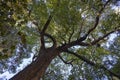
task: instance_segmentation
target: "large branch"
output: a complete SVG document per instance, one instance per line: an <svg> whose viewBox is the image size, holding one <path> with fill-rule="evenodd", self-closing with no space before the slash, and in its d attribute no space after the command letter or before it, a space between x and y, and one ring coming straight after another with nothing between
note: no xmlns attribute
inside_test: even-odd
<svg viewBox="0 0 120 80"><path fill-rule="evenodd" d="M51 14L48 18L48 19L45 24L40 34L41 36L41 40L40 38L41 42L41 47L45 48L45 44L44 37L45 32L47 29L52 19L52 18Z"/></svg>
<svg viewBox="0 0 120 80"><path fill-rule="evenodd" d="M85 43L83 42L92 31L95 30L99 23L99 20L100 16L107 5L111 0L108 0L103 6L98 13L95 20L95 24L94 24L93 28L89 29L87 33L82 37L81 37L75 41L69 42L67 45L66 43L59 47L57 48L60 49L62 51L66 50L66 49L71 47L74 46L78 45L85 46L89 46L91 44ZM97 41L95 42L98 42L104 38L102 38ZM106 36L105 35L105 37L106 37ZM92 43L93 45L93 42ZM95 44L95 43L94 42L94 44Z"/></svg>
<svg viewBox="0 0 120 80"><path fill-rule="evenodd" d="M93 66L97 67L95 66L99 67L99 68L104 70L110 73L110 75L112 75L120 79L120 75L118 75L109 70L103 65L99 65L91 61L85 57L73 52L66 50L66 52L71 54L75 56L81 60L92 66Z"/></svg>
<svg viewBox="0 0 120 80"><path fill-rule="evenodd" d="M95 21L95 23L93 27L94 28L89 29L85 36L86 36L86 39L88 35L94 30L95 30L99 23L100 16L104 10L107 5L111 0L108 0L103 6L97 14Z"/></svg>
<svg viewBox="0 0 120 80"><path fill-rule="evenodd" d="M48 18L48 19L45 24L41 32L41 33L45 33L45 32L47 29L52 19L52 18L51 14Z"/></svg>
<svg viewBox="0 0 120 80"><path fill-rule="evenodd" d="M56 11L57 7L59 7L60 0L58 0L55 8L52 13L50 14L42 30L40 31L41 32L40 35L41 35L41 39L40 40L41 40L41 47L45 48L44 34L45 35L45 32L47 29L52 19L53 15L55 13L54 11ZM53 40L53 42L55 42L55 40L51 37L52 40ZM51 14L53 14L51 15ZM50 37L50 36L49 36Z"/></svg>
<svg viewBox="0 0 120 80"><path fill-rule="evenodd" d="M73 41L71 42L58 47L58 51L59 50L62 52L73 46L78 46L76 45L85 46L91 46L95 45L102 40L111 34L117 31L120 31L120 29L117 29L113 31L107 33L101 37L99 37L99 38L95 40L90 43L85 42L81 42L82 38L81 37L81 41L80 39L75 41Z"/></svg>

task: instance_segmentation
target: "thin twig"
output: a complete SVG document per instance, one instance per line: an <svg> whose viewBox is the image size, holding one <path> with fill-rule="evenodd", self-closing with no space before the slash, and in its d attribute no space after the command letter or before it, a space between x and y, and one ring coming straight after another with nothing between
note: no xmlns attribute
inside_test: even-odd
<svg viewBox="0 0 120 80"><path fill-rule="evenodd" d="M72 65L73 60L69 61L65 61L62 57L63 56L58 55L58 56L65 64L69 64L73 66L73 63Z"/></svg>
<svg viewBox="0 0 120 80"><path fill-rule="evenodd" d="M73 27L72 33L71 33L69 38L68 41L69 39L68 43L72 42L71 41L71 39L74 33L74 29Z"/></svg>

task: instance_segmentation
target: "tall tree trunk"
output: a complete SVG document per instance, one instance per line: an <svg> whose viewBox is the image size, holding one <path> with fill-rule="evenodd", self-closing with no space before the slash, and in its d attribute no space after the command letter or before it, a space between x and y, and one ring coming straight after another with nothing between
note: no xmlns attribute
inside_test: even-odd
<svg viewBox="0 0 120 80"><path fill-rule="evenodd" d="M34 61L29 65L17 74L13 77L9 80L40 80L41 76L42 77L50 63L57 55L57 51L54 50L56 49L49 48L51 49L46 49L40 50L40 53L36 60Z"/></svg>

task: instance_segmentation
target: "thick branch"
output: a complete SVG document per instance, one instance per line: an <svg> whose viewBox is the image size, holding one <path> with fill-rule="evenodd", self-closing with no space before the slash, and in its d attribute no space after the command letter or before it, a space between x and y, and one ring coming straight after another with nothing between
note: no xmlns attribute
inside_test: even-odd
<svg viewBox="0 0 120 80"><path fill-rule="evenodd" d="M99 23L100 16L107 5L111 0L108 0L103 6L97 14L95 21L94 27L89 30L86 35L86 38L95 28L96 30L96 28Z"/></svg>
<svg viewBox="0 0 120 80"><path fill-rule="evenodd" d="M40 34L41 36L41 47L45 48L44 36L45 32L47 29L52 19L52 18L51 14L48 18L48 19L45 24Z"/></svg>
<svg viewBox="0 0 120 80"><path fill-rule="evenodd" d="M45 24L41 32L42 33L44 34L48 27L52 19L52 18L51 14L48 18L48 19Z"/></svg>
<svg viewBox="0 0 120 80"><path fill-rule="evenodd" d="M103 6L98 13L96 17L95 23L93 27L94 28L89 29L87 33L82 37L75 41L73 41L67 44L64 44L58 48L61 48L59 49L63 51L68 49L69 48L73 46L79 45L84 46L82 45L87 46L91 45L92 44L85 43L83 42L91 32L95 29L97 28L95 27L97 27L99 23L99 19L101 14L107 5L111 0L108 0ZM109 35L107 35L105 36L102 38L101 38L94 42L92 42L93 46L95 44L107 36Z"/></svg>
<svg viewBox="0 0 120 80"><path fill-rule="evenodd" d="M115 32L120 30L120 29L116 29L116 30L110 32L106 34L102 37L99 37L99 38L95 40L90 43L85 42L81 42L81 40L80 39L75 41L69 42L71 43L65 44L63 45L58 47L58 49L62 52L73 46L79 45L82 46L90 46L98 44L97 43L105 38L111 34Z"/></svg>
<svg viewBox="0 0 120 80"><path fill-rule="evenodd" d="M93 27L94 28L89 29L87 33L82 37L78 40L80 41L84 41L90 33L94 30L95 30L99 23L100 16L107 5L111 0L108 0L103 6L97 14L95 21L95 23Z"/></svg>
<svg viewBox="0 0 120 80"><path fill-rule="evenodd" d="M45 32L47 29L52 19L54 11L56 11L57 8L56 7L59 7L60 0L58 0L57 4L54 10L53 9L52 15L49 15L48 19L45 24L40 34L41 34L41 40L40 38L41 42L41 47L45 48L45 43L44 38ZM53 41L54 42L56 41L54 40L53 40L52 36L51 38ZM49 37L50 37L50 36L49 35Z"/></svg>
<svg viewBox="0 0 120 80"><path fill-rule="evenodd" d="M44 34L48 27L52 19L53 15L49 15L48 19L45 24L41 32L42 33ZM57 7L59 7L60 0L58 0L57 4L55 8L53 11L54 12L56 8L57 10Z"/></svg>
<svg viewBox="0 0 120 80"><path fill-rule="evenodd" d="M91 61L85 57L75 53L67 50L66 52L67 52L75 56L88 64L90 64L92 66L96 66L102 69L107 71L112 75L120 79L120 76L107 69L107 68L102 65L99 66L95 63Z"/></svg>

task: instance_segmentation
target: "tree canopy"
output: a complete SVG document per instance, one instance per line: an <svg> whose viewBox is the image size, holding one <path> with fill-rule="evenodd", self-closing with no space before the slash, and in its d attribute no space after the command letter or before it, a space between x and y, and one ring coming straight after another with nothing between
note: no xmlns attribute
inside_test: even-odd
<svg viewBox="0 0 120 80"><path fill-rule="evenodd" d="M82 79L87 80L103 80L105 79L110 80L114 79L116 80L120 79L120 73L119 69L120 65L120 27L120 11L116 10L116 8L119 8L119 1L115 0L26 0L22 1L18 0L1 0L0 3L0 73L7 71L11 73L16 73L16 67L19 66L24 58L29 58L34 52L33 63L35 66L40 66L35 64L40 56L45 55L42 57L48 58L48 65L50 66L45 66L45 71L41 72L36 69L36 72L43 73L45 75L39 74L39 78L41 78L44 80L62 80L60 79L69 80L78 80ZM47 65L47 63L44 64L44 60L41 58L40 60L43 60L40 64ZM30 80L27 78L20 78L23 80ZM40 79L35 79L31 76L32 80L38 80ZM112 41L109 40L111 37L114 38ZM14 78L10 80L18 80ZM32 64L28 66L33 66L31 61ZM46 53L51 53L49 55Z"/></svg>

